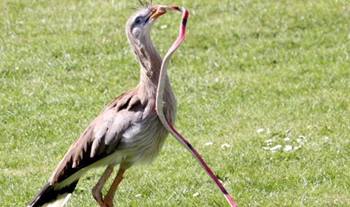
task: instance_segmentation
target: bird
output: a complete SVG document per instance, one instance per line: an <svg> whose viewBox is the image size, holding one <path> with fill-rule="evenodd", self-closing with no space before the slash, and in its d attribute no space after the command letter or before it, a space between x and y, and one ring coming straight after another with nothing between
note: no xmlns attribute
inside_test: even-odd
<svg viewBox="0 0 350 207"><path fill-rule="evenodd" d="M92 189L92 194L98 205L102 207L114 207L113 201L118 187L123 179L125 171L135 164L153 161L160 151L163 145L168 132L159 119L156 110L156 98L162 59L151 39L150 33L152 26L156 20L167 12L168 7L161 5L148 5L138 10L126 21L126 35L132 49L140 65L140 78L139 83L135 88L124 93L116 98L90 123L77 140L73 143L55 169L48 181L28 205L29 207L50 206L63 206L67 203L84 173L95 167L106 167L97 183ZM174 124L176 116L176 99L168 76L166 73L162 80L163 86L162 98L164 103L162 110L166 118L170 123ZM107 181L111 176L114 169L119 164L119 168L106 195L102 195L102 190Z"/></svg>

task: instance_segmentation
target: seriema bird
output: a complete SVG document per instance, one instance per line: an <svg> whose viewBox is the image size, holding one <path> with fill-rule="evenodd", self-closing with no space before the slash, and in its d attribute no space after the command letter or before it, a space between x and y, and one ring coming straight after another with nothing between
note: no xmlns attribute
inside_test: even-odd
<svg viewBox="0 0 350 207"><path fill-rule="evenodd" d="M68 201L70 196L76 187L79 180L85 172L94 167L103 166L108 166L92 191L93 196L100 206L109 207L113 207L113 198L126 170L136 163L151 161L156 157L162 146L167 135L167 131L160 121L155 110L156 104L156 96L162 60L151 40L150 33L153 24L161 15L165 14L168 7L158 5L156 6L148 6L138 11L128 19L126 26L126 33L130 44L141 66L140 81L136 88L125 93L118 97L104 109L102 113L96 117L79 138L69 149L54 171L48 182L37 195L29 205L30 207L45 206L63 206ZM163 111L167 119L173 123L175 119L176 109L176 101L167 75L165 75L163 82L163 92L162 97L164 102ZM107 180L111 175L114 167L119 164L119 170L106 195L104 197L101 191Z"/></svg>

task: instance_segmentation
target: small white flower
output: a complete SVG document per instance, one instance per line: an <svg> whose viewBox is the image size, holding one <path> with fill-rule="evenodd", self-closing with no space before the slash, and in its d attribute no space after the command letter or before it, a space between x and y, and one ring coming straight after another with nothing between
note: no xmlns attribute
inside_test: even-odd
<svg viewBox="0 0 350 207"><path fill-rule="evenodd" d="M304 145L304 140L299 138L296 139L297 143L299 143L300 145Z"/></svg>
<svg viewBox="0 0 350 207"><path fill-rule="evenodd" d="M285 138L284 139L285 142L290 142L292 140L288 137L287 137Z"/></svg>
<svg viewBox="0 0 350 207"><path fill-rule="evenodd" d="M193 197L198 197L200 194L201 193L197 192L193 194Z"/></svg>
<svg viewBox="0 0 350 207"><path fill-rule="evenodd" d="M142 194L136 194L135 197L137 198L141 198L142 196Z"/></svg>
<svg viewBox="0 0 350 207"><path fill-rule="evenodd" d="M268 146L271 146L273 142L273 139L269 139L265 141Z"/></svg>
<svg viewBox="0 0 350 207"><path fill-rule="evenodd" d="M161 24L160 29L165 29L169 26L165 25L162 25Z"/></svg>
<svg viewBox="0 0 350 207"><path fill-rule="evenodd" d="M64 59L70 59L71 57L69 53L65 53L64 55Z"/></svg>
<svg viewBox="0 0 350 207"><path fill-rule="evenodd" d="M282 145L277 145L275 146L271 148L270 147L270 151L274 153L281 150L282 149Z"/></svg>
<svg viewBox="0 0 350 207"><path fill-rule="evenodd" d="M255 131L259 134L260 134L266 131L265 130L264 128L260 128Z"/></svg>
<svg viewBox="0 0 350 207"><path fill-rule="evenodd" d="M284 152L292 152L293 150L293 146L291 145L286 145L283 149Z"/></svg>
<svg viewBox="0 0 350 207"><path fill-rule="evenodd" d="M209 146L213 145L213 142L210 141L206 143L205 142L204 146Z"/></svg>
<svg viewBox="0 0 350 207"><path fill-rule="evenodd" d="M223 149L230 148L232 146L230 144L224 143L226 144L222 144L221 147Z"/></svg>

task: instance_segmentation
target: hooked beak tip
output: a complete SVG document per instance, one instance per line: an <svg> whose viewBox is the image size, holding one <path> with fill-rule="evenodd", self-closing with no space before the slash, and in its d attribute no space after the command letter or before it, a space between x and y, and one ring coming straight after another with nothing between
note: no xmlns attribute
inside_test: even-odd
<svg viewBox="0 0 350 207"><path fill-rule="evenodd" d="M150 17L153 21L157 19L161 16L165 14L166 12L166 7L162 6L157 6L153 8L151 12L151 17Z"/></svg>
<svg viewBox="0 0 350 207"><path fill-rule="evenodd" d="M150 14L150 18L148 19L151 19L153 21L157 20L159 17L167 13L168 9L170 11L177 11L182 12L183 7L182 9L181 7L174 5L170 6L162 5L158 5L153 7Z"/></svg>

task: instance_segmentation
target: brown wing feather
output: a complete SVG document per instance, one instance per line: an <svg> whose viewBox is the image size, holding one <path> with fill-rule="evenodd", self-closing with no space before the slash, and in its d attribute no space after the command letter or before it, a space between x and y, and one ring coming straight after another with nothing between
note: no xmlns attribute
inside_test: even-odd
<svg viewBox="0 0 350 207"><path fill-rule="evenodd" d="M80 170L106 157L114 152L117 148L120 136L133 122L142 117L142 112L140 116L140 111L144 111L145 105L141 103L140 99L138 98L137 89L136 89L123 94L115 99L112 103L108 105L105 109L89 126L80 137L70 148L62 160L57 167L50 181L51 184L62 182L64 180Z"/></svg>

